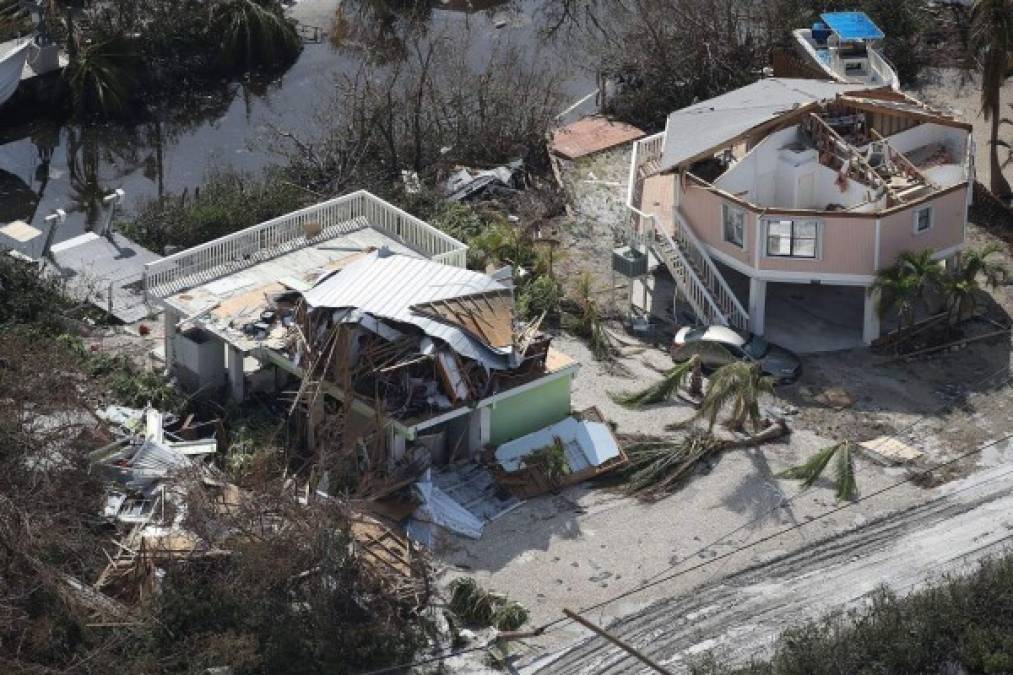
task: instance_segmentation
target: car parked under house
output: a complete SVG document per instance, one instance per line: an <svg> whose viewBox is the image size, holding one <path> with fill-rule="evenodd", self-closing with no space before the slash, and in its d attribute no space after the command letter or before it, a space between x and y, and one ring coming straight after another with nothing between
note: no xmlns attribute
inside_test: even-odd
<svg viewBox="0 0 1013 675"><path fill-rule="evenodd" d="M931 249L936 259L952 262L963 246L974 171L971 126L890 89L816 80L769 78L670 114L665 131L634 143L628 198L632 213L629 246L672 275L680 299L702 324L727 325L764 336L801 352L871 343L881 333L876 294L870 290L878 272L892 264L901 252ZM658 316L674 312L671 297L662 297L651 273L631 296Z"/></svg>

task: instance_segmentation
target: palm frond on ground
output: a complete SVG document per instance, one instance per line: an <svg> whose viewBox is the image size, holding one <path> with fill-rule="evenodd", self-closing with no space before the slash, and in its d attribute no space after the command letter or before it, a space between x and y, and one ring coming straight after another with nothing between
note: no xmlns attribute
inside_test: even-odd
<svg viewBox="0 0 1013 675"><path fill-rule="evenodd" d="M699 462L709 456L734 448L755 447L774 440L788 434L788 429L783 420L776 420L773 424L751 436L743 438L720 438L697 429L682 437L670 439L640 439L624 446L624 450L630 463L625 471L626 482L625 489L627 493L649 500L659 499L669 494L686 478Z"/></svg>
<svg viewBox="0 0 1013 675"><path fill-rule="evenodd" d="M820 450L804 463L788 469L778 474L779 477L802 481L803 486L808 487L815 483L823 473L831 460L836 457L835 468L835 486L837 498L842 500L851 499L857 494L857 483L855 477L853 458L853 443L846 440Z"/></svg>
<svg viewBox="0 0 1013 675"><path fill-rule="evenodd" d="M661 380L639 391L609 392L610 399L625 407L634 409L670 400L676 393L678 389L688 383L691 391L700 386L696 383L700 380L701 361L699 356L695 355L688 360L675 366L664 373Z"/></svg>
<svg viewBox="0 0 1013 675"><path fill-rule="evenodd" d="M760 429L761 417L759 407L759 398L763 393L773 394L774 381L771 377L763 375L759 363L745 361L737 361L718 368L711 376L697 416L707 419L709 429L713 429L720 414L727 408L731 409L727 419L728 426L735 430L743 429L748 419L754 431Z"/></svg>

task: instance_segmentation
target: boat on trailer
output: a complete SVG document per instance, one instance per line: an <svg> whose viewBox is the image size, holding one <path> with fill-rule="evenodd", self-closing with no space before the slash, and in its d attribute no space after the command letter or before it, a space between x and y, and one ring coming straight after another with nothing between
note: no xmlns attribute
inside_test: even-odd
<svg viewBox="0 0 1013 675"><path fill-rule="evenodd" d="M899 80L893 67L882 54L879 46L886 34L863 12L832 12L821 14L821 20L808 29L797 29L793 31L799 52L809 63L825 73L829 78L839 82L869 85L873 87L887 86L899 91Z"/></svg>
<svg viewBox="0 0 1013 675"><path fill-rule="evenodd" d="M31 40L18 40L0 44L0 106L13 96L21 80L32 42Z"/></svg>

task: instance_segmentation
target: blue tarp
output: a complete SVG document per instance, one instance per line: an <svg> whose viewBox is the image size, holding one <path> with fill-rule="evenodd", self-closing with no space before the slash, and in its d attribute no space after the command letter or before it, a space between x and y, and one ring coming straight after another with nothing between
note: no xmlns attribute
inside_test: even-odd
<svg viewBox="0 0 1013 675"><path fill-rule="evenodd" d="M833 12L821 14L821 20L844 41L878 40L885 37L883 31L863 12Z"/></svg>

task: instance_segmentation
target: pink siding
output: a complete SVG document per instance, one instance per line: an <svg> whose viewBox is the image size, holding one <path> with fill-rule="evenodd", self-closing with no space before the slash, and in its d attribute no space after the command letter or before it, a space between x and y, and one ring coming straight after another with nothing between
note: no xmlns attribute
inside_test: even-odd
<svg viewBox="0 0 1013 675"><path fill-rule="evenodd" d="M747 211L744 249L723 240L721 218L721 205L724 200L718 195L706 189L687 182L687 187L683 194L681 211L700 241L744 263L752 265L751 253L754 249L756 215Z"/></svg>
<svg viewBox="0 0 1013 675"><path fill-rule="evenodd" d="M938 252L963 242L963 235L966 218L966 186L910 209L906 209L882 218L880 238L881 245L880 268L888 267L902 251L917 251L928 248ZM933 205L933 223L931 229L918 235L914 231L914 213L920 206Z"/></svg>
<svg viewBox="0 0 1013 675"><path fill-rule="evenodd" d="M825 217L816 219L822 221L821 234L822 240L818 259L772 258L763 256L766 249L762 248L759 261L761 269L770 270L813 273L874 275L875 245L875 218L841 218Z"/></svg>

